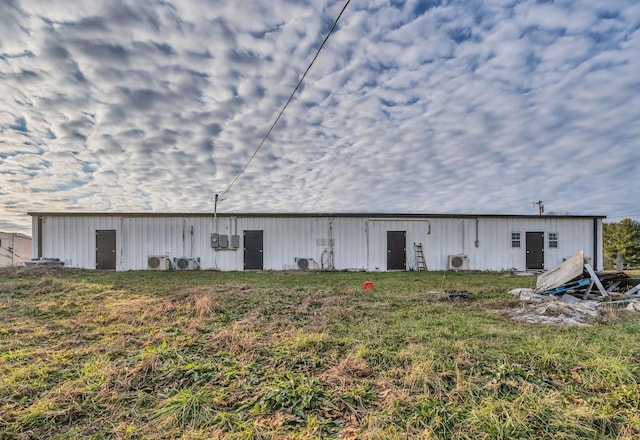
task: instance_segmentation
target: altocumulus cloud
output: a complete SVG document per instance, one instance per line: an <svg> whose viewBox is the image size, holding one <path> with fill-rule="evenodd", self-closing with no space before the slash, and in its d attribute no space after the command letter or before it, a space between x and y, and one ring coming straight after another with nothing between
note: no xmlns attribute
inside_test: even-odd
<svg viewBox="0 0 640 440"><path fill-rule="evenodd" d="M543 199L548 210L581 214L638 215L640 144L640 5L634 0L602 1L354 0L274 132L220 207L222 211L366 211L512 213L535 213L530 201ZM130 0L5 0L0 8L0 230L29 230L28 210L211 211L210 196L224 190L248 159L298 81L344 3L333 0L235 2L231 0L142 2Z"/></svg>

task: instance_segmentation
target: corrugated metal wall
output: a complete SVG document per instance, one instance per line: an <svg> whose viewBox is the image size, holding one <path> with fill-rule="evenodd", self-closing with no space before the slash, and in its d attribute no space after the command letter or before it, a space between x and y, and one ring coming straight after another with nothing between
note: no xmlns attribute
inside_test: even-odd
<svg viewBox="0 0 640 440"><path fill-rule="evenodd" d="M170 257L199 257L202 269L243 270L243 230L263 230L264 270L284 270L296 268L295 257L313 258L323 269L385 271L387 267L387 231L406 231L407 269L415 269L416 265L413 243L422 243L428 270L447 270L449 255L467 254L471 270L492 270L525 269L526 247L526 232L544 232L545 269L552 268L582 249L588 258L594 258L594 219L545 216L538 218L526 217L432 218L300 217L272 217L260 216L250 217L218 216L218 232L229 236L237 233L241 240L239 249L214 250L210 245L210 236L215 230L214 218L204 216L182 217L91 215L47 215L42 218L42 231L37 231L38 219L33 217L33 254L37 253L38 236L42 233L42 256L60 258L70 267L93 269L96 265L96 230L116 230L117 270L146 269L148 255L166 255ZM597 267L602 269L602 220L596 220L598 239ZM521 232L521 245L518 249L511 246L511 232ZM549 248L549 233L557 233L558 248Z"/></svg>
<svg viewBox="0 0 640 440"><path fill-rule="evenodd" d="M238 219L238 227L241 235L243 230L264 230L264 269L269 270L284 270L297 268L295 258L313 258L323 268L331 268L331 257L333 257L333 268L340 269L366 270L366 236L364 228L365 219L357 218L303 217L294 218L284 217L268 218L251 217ZM235 269L242 270L242 250L239 249L239 258L235 262ZM223 265L220 269L225 269L230 266ZM335 244L330 247L330 241Z"/></svg>
<svg viewBox="0 0 640 440"><path fill-rule="evenodd" d="M37 256L37 246L38 236L42 233L42 257L59 258L64 261L66 266L90 269L96 269L96 243L95 238L96 230L117 230L117 246L118 250L122 244L118 226L119 217L105 216L93 216L89 217L75 216L47 216L42 218L43 231L38 231L34 234L33 253ZM34 232L37 228L37 221L35 225ZM122 270L131 268L120 267Z"/></svg>
<svg viewBox="0 0 640 440"><path fill-rule="evenodd" d="M25 261L32 259L32 242L31 238L18 233L8 233L0 232L0 267L6 267L23 266Z"/></svg>
<svg viewBox="0 0 640 440"><path fill-rule="evenodd" d="M8 267L13 266L14 259L12 253L13 252L9 249L13 249L13 238L12 234L0 232L0 267Z"/></svg>
<svg viewBox="0 0 640 440"><path fill-rule="evenodd" d="M565 218L550 216L543 216L539 218L479 218L478 223L478 247L475 246L475 221L470 220L465 253L469 255L470 264L472 269L481 270L505 270L513 268L524 269L526 256L526 232L544 232L544 263L545 269L553 268L579 251L584 250L585 256L593 262L594 248L593 219L585 218ZM598 254L597 259L598 267L602 269L602 223L598 220ZM519 248L511 247L511 232L519 232L521 237L521 244ZM554 248L549 247L549 233L557 233L558 247Z"/></svg>

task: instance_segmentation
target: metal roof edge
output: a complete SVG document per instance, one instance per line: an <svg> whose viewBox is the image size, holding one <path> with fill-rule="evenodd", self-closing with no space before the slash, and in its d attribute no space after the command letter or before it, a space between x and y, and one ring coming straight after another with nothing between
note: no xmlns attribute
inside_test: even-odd
<svg viewBox="0 0 640 440"><path fill-rule="evenodd" d="M22 233L16 232L8 232L0 231L0 234L4 234L11 235L11 236L23 238L31 240L33 238L30 236Z"/></svg>
<svg viewBox="0 0 640 440"><path fill-rule="evenodd" d="M317 217L325 218L330 217L344 218L349 217L367 218L371 217L384 219L405 218L423 219L436 218L543 218L547 219L552 218L587 218L604 219L607 215L547 215L525 214L439 214L417 213L368 213L364 212L358 213L263 213L226 212L217 214L218 217L261 217L265 218L284 217L304 218ZM38 216L85 216L90 217L97 216L120 217L213 217L214 213L154 212L40 212L32 211L27 214L33 217Z"/></svg>

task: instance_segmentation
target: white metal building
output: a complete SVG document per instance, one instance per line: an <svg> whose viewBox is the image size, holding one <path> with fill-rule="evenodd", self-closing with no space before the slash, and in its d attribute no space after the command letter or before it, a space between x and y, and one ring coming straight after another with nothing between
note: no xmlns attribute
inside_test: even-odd
<svg viewBox="0 0 640 440"><path fill-rule="evenodd" d="M32 241L30 236L18 233L12 233L0 232L0 267L8 267L23 266L25 261L31 260L32 256Z"/></svg>
<svg viewBox="0 0 640 440"><path fill-rule="evenodd" d="M220 214L215 218L210 214L150 213L86 213L31 212L34 256L62 259L67 267L113 270L170 269L262 270L319 269L380 271L395 270L415 270L419 265L415 244L421 244L427 270L467 269L491 271L549 269L582 250L597 270L602 270L602 216L371 214Z"/></svg>

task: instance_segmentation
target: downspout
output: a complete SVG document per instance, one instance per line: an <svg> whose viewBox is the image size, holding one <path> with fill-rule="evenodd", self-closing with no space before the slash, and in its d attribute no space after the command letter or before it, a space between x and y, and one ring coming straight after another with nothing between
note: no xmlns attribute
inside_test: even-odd
<svg viewBox="0 0 640 440"><path fill-rule="evenodd" d="M38 215L37 220L37 227L38 231L37 242L37 257L40 258L42 257L43 249L43 217Z"/></svg>
<svg viewBox="0 0 640 440"><path fill-rule="evenodd" d="M329 244L328 242L329 247L329 251L328 258L327 262L328 270L333 270L335 269L334 264L334 256L333 235L333 222L331 219L329 222Z"/></svg>
<svg viewBox="0 0 640 440"><path fill-rule="evenodd" d="M465 224L463 219L462 221L462 254L466 253L465 252Z"/></svg>
<svg viewBox="0 0 640 440"><path fill-rule="evenodd" d="M475 247L478 248L479 246L479 220L476 216L475 221Z"/></svg>
<svg viewBox="0 0 640 440"><path fill-rule="evenodd" d="M190 226L190 253L189 255L192 259L193 257L194 237L194 228L193 224L191 225Z"/></svg>
<svg viewBox="0 0 640 440"><path fill-rule="evenodd" d="M369 248L370 247L369 242L369 222L365 220L365 224L366 244L366 253L367 251L366 257L367 261L366 262L367 265L366 270L369 271L370 269L370 262L369 257L370 253Z"/></svg>
<svg viewBox="0 0 640 440"><path fill-rule="evenodd" d="M186 234L186 221L187 220L183 219L182 238L182 256L185 256L186 254L186 240L185 236Z"/></svg>
<svg viewBox="0 0 640 440"><path fill-rule="evenodd" d="M595 271L599 271L598 264L598 221L595 217L593 220L593 267Z"/></svg>
<svg viewBox="0 0 640 440"><path fill-rule="evenodd" d="M125 235L124 228L124 221L123 217L120 217L120 232L118 235L120 239L120 260L118 265L122 271L123 269L124 271L124 248L125 238L124 233Z"/></svg>

